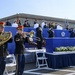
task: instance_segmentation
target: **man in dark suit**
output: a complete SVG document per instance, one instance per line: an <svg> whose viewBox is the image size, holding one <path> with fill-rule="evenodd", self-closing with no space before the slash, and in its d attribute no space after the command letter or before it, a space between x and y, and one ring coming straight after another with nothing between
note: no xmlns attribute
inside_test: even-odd
<svg viewBox="0 0 75 75"><path fill-rule="evenodd" d="M38 49L42 49L43 36L42 35L42 28L40 24L39 23L39 27L36 28L36 37L37 37L41 40L37 40L37 47Z"/></svg>
<svg viewBox="0 0 75 75"><path fill-rule="evenodd" d="M25 33L23 31L23 26L18 26L17 29L18 33L14 36L15 46L16 47L15 50L16 58L17 64L16 71L16 75L22 75L24 70L25 62L24 49L25 51L25 43L27 40L26 41L27 37L26 38Z"/></svg>
<svg viewBox="0 0 75 75"><path fill-rule="evenodd" d="M10 34L10 39L9 36L8 37L9 39L6 40L5 42L1 44L1 42L3 42L0 37L0 75L3 75L3 73L5 69L5 65L6 65L6 55L7 55L8 51L7 51L8 43L12 42L12 35L11 32L8 33ZM6 38L5 36L7 34L7 32L4 32L4 25L6 24L4 22L0 22L0 36L3 36ZM5 34L5 35L4 34Z"/></svg>

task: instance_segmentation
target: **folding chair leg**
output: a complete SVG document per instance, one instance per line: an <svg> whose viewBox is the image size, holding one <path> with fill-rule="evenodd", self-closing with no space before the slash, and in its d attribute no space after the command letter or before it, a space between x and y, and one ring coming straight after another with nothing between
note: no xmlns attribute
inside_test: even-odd
<svg viewBox="0 0 75 75"><path fill-rule="evenodd" d="M4 75L8 75L8 72L6 67L4 74Z"/></svg>
<svg viewBox="0 0 75 75"><path fill-rule="evenodd" d="M46 65L48 68L47 60L45 60Z"/></svg>

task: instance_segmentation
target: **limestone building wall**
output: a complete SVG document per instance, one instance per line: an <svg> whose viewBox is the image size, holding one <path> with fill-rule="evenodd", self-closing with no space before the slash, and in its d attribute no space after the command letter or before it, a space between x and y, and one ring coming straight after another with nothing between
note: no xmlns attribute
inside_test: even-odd
<svg viewBox="0 0 75 75"><path fill-rule="evenodd" d="M31 26L35 25L34 24L35 19L37 19L38 23L40 24L44 21L46 21L48 25L50 22L54 22L59 23L64 27L65 27L65 23L66 19L58 18L50 17L44 16L34 15L21 13L19 14L17 14L10 16L0 19L0 21L5 21L6 22L8 18L12 24L16 19L17 21L17 19L19 16L22 26L26 18L28 19ZM75 20L67 20L69 23L69 27L71 28L75 28Z"/></svg>

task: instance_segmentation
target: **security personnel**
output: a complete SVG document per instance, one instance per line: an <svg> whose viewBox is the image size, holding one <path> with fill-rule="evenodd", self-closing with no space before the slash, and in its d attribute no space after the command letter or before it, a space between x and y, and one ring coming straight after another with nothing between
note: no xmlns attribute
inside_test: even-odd
<svg viewBox="0 0 75 75"><path fill-rule="evenodd" d="M18 26L17 29L18 33L14 36L15 45L16 49L15 47L16 60L17 61L16 74L14 75L22 75L24 70L25 62L24 49L25 51L25 42L27 37L26 36L23 32L23 28L25 27L22 26Z"/></svg>
<svg viewBox="0 0 75 75"><path fill-rule="evenodd" d="M5 69L6 62L6 58L7 52L8 54L7 47L9 42L12 42L12 34L10 33L11 34L11 38L3 44L0 45L0 75L3 75L3 73ZM4 22L0 22L0 35L4 34L5 32L4 31L4 27L5 23ZM1 42L1 38L0 40Z"/></svg>

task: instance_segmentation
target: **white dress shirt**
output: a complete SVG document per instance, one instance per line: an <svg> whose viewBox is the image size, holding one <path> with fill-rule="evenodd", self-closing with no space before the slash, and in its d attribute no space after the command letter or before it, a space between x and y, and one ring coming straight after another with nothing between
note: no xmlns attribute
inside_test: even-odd
<svg viewBox="0 0 75 75"><path fill-rule="evenodd" d="M45 24L46 23L42 22L41 27L43 28Z"/></svg>
<svg viewBox="0 0 75 75"><path fill-rule="evenodd" d="M18 27L18 24L17 23L13 23L12 26L13 27Z"/></svg>
<svg viewBox="0 0 75 75"><path fill-rule="evenodd" d="M35 25L34 23L34 28L40 27L39 26L39 24L37 22Z"/></svg>
<svg viewBox="0 0 75 75"><path fill-rule="evenodd" d="M56 29L59 30L63 30L62 26L59 25L58 24Z"/></svg>

